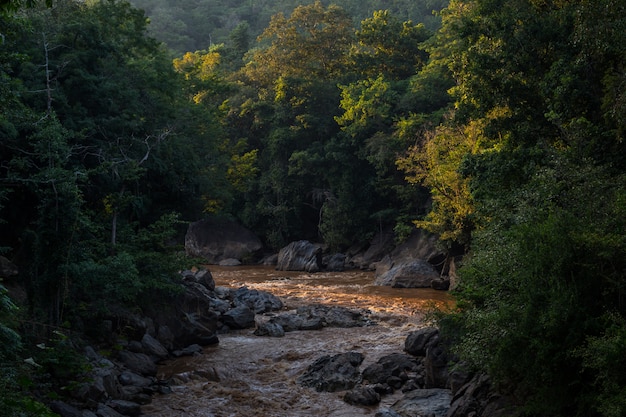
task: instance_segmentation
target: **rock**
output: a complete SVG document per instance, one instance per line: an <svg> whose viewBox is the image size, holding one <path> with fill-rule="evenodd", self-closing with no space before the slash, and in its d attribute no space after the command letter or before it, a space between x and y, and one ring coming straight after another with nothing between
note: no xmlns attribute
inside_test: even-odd
<svg viewBox="0 0 626 417"><path fill-rule="evenodd" d="M279 310L283 308L283 303L279 298L270 293L256 290L251 290L246 287L241 287L234 292L233 297L233 303L236 307L244 305L251 309L256 314Z"/></svg>
<svg viewBox="0 0 626 417"><path fill-rule="evenodd" d="M380 394L376 392L374 388L370 387L363 387L361 388L354 389L348 392L344 395L343 400L347 403L352 405L363 406L371 406L379 403L381 399Z"/></svg>
<svg viewBox="0 0 626 417"><path fill-rule="evenodd" d="M61 401L53 401L49 406L50 410L58 414L62 417L83 417L83 412L75 407Z"/></svg>
<svg viewBox="0 0 626 417"><path fill-rule="evenodd" d="M385 409L378 411L375 415L375 417L403 417L394 411L390 409Z"/></svg>
<svg viewBox="0 0 626 417"><path fill-rule="evenodd" d="M238 266L242 265L242 262L240 260L232 258L227 258L229 259L224 259L219 262L219 265L222 266Z"/></svg>
<svg viewBox="0 0 626 417"><path fill-rule="evenodd" d="M320 305L314 305L312 306L302 306L297 308L297 314L307 319L320 318L322 319L325 326L332 327L347 328L364 326L370 324L360 311L346 308L344 307L336 307Z"/></svg>
<svg viewBox="0 0 626 417"><path fill-rule="evenodd" d="M464 385L456 392L451 402L451 405L447 417L462 417L474 415L484 417L518 417L522 413L516 409L513 399L500 394L494 389L488 376L481 374L476 374Z"/></svg>
<svg viewBox="0 0 626 417"><path fill-rule="evenodd" d="M448 366L449 360L447 350L443 345L439 343L439 336L433 336L429 342L424 360L426 385L427 388L449 388L449 375Z"/></svg>
<svg viewBox="0 0 626 417"><path fill-rule="evenodd" d="M126 351L119 352L119 357L123 364L129 369L141 375L146 376L156 376L157 371L157 367L153 360L147 355L142 353L137 353Z"/></svg>
<svg viewBox="0 0 626 417"><path fill-rule="evenodd" d="M423 416L446 417L449 409L452 396L450 390L440 389L420 389L406 393L402 398L392 405L391 409L402 417Z"/></svg>
<svg viewBox="0 0 626 417"><path fill-rule="evenodd" d="M282 314L277 316L270 319L270 323L276 324L286 332L301 330L303 324L305 319L301 315L295 314Z"/></svg>
<svg viewBox="0 0 626 417"><path fill-rule="evenodd" d="M258 324L256 330L255 328L254 334L258 336L281 337L285 336L285 330L280 324L270 321Z"/></svg>
<svg viewBox="0 0 626 417"><path fill-rule="evenodd" d="M188 228L185 238L185 249L188 256L204 258L210 264L217 264L222 260L231 258L241 260L239 261L249 260L257 256L263 247L260 239L247 229L232 221L222 219L210 218L191 223Z"/></svg>
<svg viewBox="0 0 626 417"><path fill-rule="evenodd" d="M255 326L255 314L247 305L241 305L228 311L221 316L221 321L227 326L233 329L241 329L250 328Z"/></svg>
<svg viewBox="0 0 626 417"><path fill-rule="evenodd" d="M431 264L424 260L418 259L396 264L388 270L379 274L377 269L374 285L389 286L396 288L427 288L431 287L433 281L439 279L439 274Z"/></svg>
<svg viewBox="0 0 626 417"><path fill-rule="evenodd" d="M345 270L346 255L338 253L323 259L323 264L326 271L341 272Z"/></svg>
<svg viewBox="0 0 626 417"><path fill-rule="evenodd" d="M107 403L107 407L108 406L117 412L123 415L132 417L141 415L141 408L139 404L132 402L124 400L112 400Z"/></svg>
<svg viewBox="0 0 626 417"><path fill-rule="evenodd" d="M145 353L158 359L159 360L165 359L168 355L168 351L158 340L146 333L142 338L141 343L144 353Z"/></svg>
<svg viewBox="0 0 626 417"><path fill-rule="evenodd" d="M358 367L363 362L364 357L361 353L355 352L349 352L332 356L326 355L317 359L314 363L310 365L303 375L298 378L298 381L301 385L313 388L318 391L333 392L352 389L356 385L360 378Z"/></svg>
<svg viewBox="0 0 626 417"><path fill-rule="evenodd" d="M415 358L406 354L395 353L381 358L375 363L364 369L362 378L372 384L387 384L395 389L400 388L408 377L406 376L407 372L414 373L418 372L420 368L419 364ZM400 376L404 376L404 380ZM390 378L398 378L393 380Z"/></svg>
<svg viewBox="0 0 626 417"><path fill-rule="evenodd" d="M404 350L411 355L418 356L425 356L427 348L429 344L433 339L433 337L438 335L439 331L437 328L431 327L426 327L418 330L413 331L409 334L405 340L405 345Z"/></svg>
<svg viewBox="0 0 626 417"><path fill-rule="evenodd" d="M184 275L182 283L183 292L172 296L171 300L156 307L146 309L146 314L153 318L158 333L156 339L170 350L177 350L192 344L207 345L218 343L219 341L216 335L220 314L212 310L216 295L214 291L209 289L210 285L208 275L204 275L205 284L195 281L199 274L195 273L193 279L188 279L189 275ZM143 334L137 338L143 338Z"/></svg>
<svg viewBox="0 0 626 417"><path fill-rule="evenodd" d="M318 272L322 269L322 250L320 246L305 240L302 240L291 243L279 251L276 269L281 270L295 271Z"/></svg>
<svg viewBox="0 0 626 417"><path fill-rule="evenodd" d="M112 408L108 406L103 404L99 404L95 414L99 417L124 417L123 415L116 411Z"/></svg>
<svg viewBox="0 0 626 417"><path fill-rule="evenodd" d="M187 270L182 272L183 281L188 282L193 282L198 283L202 285L211 292L215 289L215 282L211 272L204 268L202 268L195 271Z"/></svg>
<svg viewBox="0 0 626 417"><path fill-rule="evenodd" d="M434 279L431 283L431 287L436 290L446 291L449 290L451 283L450 279L446 277L440 277L436 279Z"/></svg>
<svg viewBox="0 0 626 417"><path fill-rule="evenodd" d="M172 353L176 357L189 356L193 356L193 355L202 353L203 350L201 346L197 344L193 344L189 346L188 346L181 350L177 350Z"/></svg>
<svg viewBox="0 0 626 417"><path fill-rule="evenodd" d="M153 380L149 378L144 377L138 374L131 371L123 371L118 378L119 382L123 385L126 386L147 387L153 384Z"/></svg>
<svg viewBox="0 0 626 417"><path fill-rule="evenodd" d="M432 281L439 279L446 266L446 253L437 247L437 237L417 228L406 241L397 247L376 265L375 284L400 288L427 288L432 286Z"/></svg>

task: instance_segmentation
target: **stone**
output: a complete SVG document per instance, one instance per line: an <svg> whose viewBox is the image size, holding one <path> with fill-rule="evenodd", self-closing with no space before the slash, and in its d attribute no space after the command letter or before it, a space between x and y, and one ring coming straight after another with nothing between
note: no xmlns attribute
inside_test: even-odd
<svg viewBox="0 0 626 417"><path fill-rule="evenodd" d="M108 406L103 404L99 404L95 414L99 417L123 417L125 416L116 411L112 408Z"/></svg>
<svg viewBox="0 0 626 417"><path fill-rule="evenodd" d="M242 265L242 262L240 260L233 258L227 258L229 259L224 259L220 261L219 260L219 265L222 266L232 266L230 267L238 266Z"/></svg>
<svg viewBox="0 0 626 417"><path fill-rule="evenodd" d="M134 402L123 400L116 400L118 399L107 402L107 406L108 406L117 412L123 415L132 417L141 415L141 409L140 405Z"/></svg>
<svg viewBox="0 0 626 417"><path fill-rule="evenodd" d="M394 353L381 358L375 363L367 367L363 371L363 379L372 384L387 384L396 389L401 387L407 378L405 373L410 372L414 373L419 371L420 367L417 361L414 357L407 355L398 353Z"/></svg>
<svg viewBox="0 0 626 417"><path fill-rule="evenodd" d="M168 357L168 352L166 348L156 339L147 333L145 333L141 341L141 344L143 348L143 352L160 360L164 359Z"/></svg>
<svg viewBox="0 0 626 417"><path fill-rule="evenodd" d="M241 305L228 311L221 316L222 323L232 329L243 329L250 328L255 326L255 314L247 305Z"/></svg>
<svg viewBox="0 0 626 417"><path fill-rule="evenodd" d="M347 403L352 405L361 406L370 406L375 405L379 403L381 399L380 395L374 388L370 387L364 387L360 388L357 388L347 392L342 399Z"/></svg>
<svg viewBox="0 0 626 417"><path fill-rule="evenodd" d="M345 271L346 258L347 258L345 254L339 253L332 255L323 259L323 263L325 271L340 272Z"/></svg>
<svg viewBox="0 0 626 417"><path fill-rule="evenodd" d="M418 389L407 393L391 407L397 414L403 417L423 416L446 417L449 409L452 398L451 391L444 389Z"/></svg>
<svg viewBox="0 0 626 417"><path fill-rule="evenodd" d="M153 360L147 355L142 353L137 353L126 351L119 351L119 358L126 367L131 370L141 375L146 376L156 376L157 371L157 367Z"/></svg>
<svg viewBox="0 0 626 417"><path fill-rule="evenodd" d="M364 361L364 356L358 352L347 352L349 353L338 354L333 356L327 355L321 357L308 367L304 374L299 377L298 381L301 385L316 389L318 391L332 392L353 389L358 382L360 378L358 367Z"/></svg>
<svg viewBox="0 0 626 417"><path fill-rule="evenodd" d="M408 353L415 356L425 356L427 348L429 344L433 339L433 337L438 335L439 331L437 328L431 327L426 327L424 328L410 332L405 341L404 350Z"/></svg>
<svg viewBox="0 0 626 417"><path fill-rule="evenodd" d="M233 292L233 303L236 307L244 305L251 309L256 314L279 310L283 308L283 303L279 298L270 293L256 290L251 290L246 287L242 287Z"/></svg>
<svg viewBox="0 0 626 417"><path fill-rule="evenodd" d="M188 256L203 258L210 264L217 264L221 261L227 259L236 259L241 261L250 260L258 256L263 247L260 239L249 230L235 222L226 219L208 218L190 224L185 237L185 251Z"/></svg>
<svg viewBox="0 0 626 417"><path fill-rule="evenodd" d="M281 325L272 321L267 322L258 324L256 330L255 328L254 334L258 336L281 337L285 336L285 331Z"/></svg>
<svg viewBox="0 0 626 417"><path fill-rule="evenodd" d="M443 345L439 343L439 336L434 336L428 346L424 360L426 385L427 388L449 388L449 372L448 367L449 359L447 351Z"/></svg>
<svg viewBox="0 0 626 417"><path fill-rule="evenodd" d="M379 274L377 269L374 285L389 286L396 288L431 288L433 280L439 279L439 274L431 264L427 261L419 259L416 259L396 264L388 270Z"/></svg>
<svg viewBox="0 0 626 417"><path fill-rule="evenodd" d="M153 384L153 380L152 379L144 377L134 372L130 371L123 371L118 378L120 383L125 386L147 387Z"/></svg>
<svg viewBox="0 0 626 417"><path fill-rule="evenodd" d="M313 273L318 272L322 269L322 250L320 246L305 240L292 242L288 245L279 251L276 269L278 270L291 271L304 271Z"/></svg>

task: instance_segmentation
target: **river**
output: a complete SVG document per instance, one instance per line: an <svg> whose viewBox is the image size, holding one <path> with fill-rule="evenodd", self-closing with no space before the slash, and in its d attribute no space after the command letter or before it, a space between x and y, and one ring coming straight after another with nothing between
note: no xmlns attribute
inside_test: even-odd
<svg viewBox="0 0 626 417"><path fill-rule="evenodd" d="M153 402L142 409L144 413L153 417L253 417L299 417L303 416L334 417L374 416L377 410L390 406L401 394L384 397L379 406L366 408L349 405L341 399L342 393L321 393L298 385L296 379L313 361L321 356L356 351L366 355L361 370L388 354L402 352L406 336L410 332L426 325L426 311L447 305L451 302L448 293L429 289L397 289L372 285L374 278L373 271L355 271L311 274L302 272L277 271L272 267L227 267L209 266L218 286L237 288L243 286L272 293L282 299L287 311L303 305L318 304L341 306L365 310L368 317L375 325L356 328L326 328L322 330L289 332L280 338L260 337L253 335L253 328L219 335L219 345L206 347L201 355L172 360L159 366L159 379L172 379L173 393L154 397Z"/></svg>

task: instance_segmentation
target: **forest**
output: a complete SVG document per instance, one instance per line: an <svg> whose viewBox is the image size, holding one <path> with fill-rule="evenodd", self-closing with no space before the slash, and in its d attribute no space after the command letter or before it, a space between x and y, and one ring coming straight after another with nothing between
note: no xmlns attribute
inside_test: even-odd
<svg viewBox="0 0 626 417"><path fill-rule="evenodd" d="M440 329L463 366L487 373L502 391L517 399L523 416L626 416L626 210L626 2L622 0L491 0L328 2L194 1L174 12L169 1L80 0L2 0L0 6L0 256L19 269L19 290L8 280L0 281L0 408L10 416L53 416L45 401L64 394L54 389L82 372L61 339L80 332L117 305L139 308L173 291L175 274L189 262L181 254L181 238L188 223L208 215L234 219L260 235L266 247L275 250L298 238L321 242L336 252L371 238L380 228L392 228L401 241L417 226L438 235L442 246L452 253L463 253L453 309L438 315ZM33 369L23 359L29 358L45 366ZM35 347L44 339L54 347L44 350ZM3 263L1 277L14 275Z"/></svg>

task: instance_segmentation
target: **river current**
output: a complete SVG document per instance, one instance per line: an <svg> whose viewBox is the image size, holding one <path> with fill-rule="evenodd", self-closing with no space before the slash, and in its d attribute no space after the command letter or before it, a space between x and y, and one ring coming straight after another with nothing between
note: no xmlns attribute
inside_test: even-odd
<svg viewBox="0 0 626 417"><path fill-rule="evenodd" d="M296 379L314 361L321 356L356 351L366 356L361 369L390 353L402 353L407 333L427 325L427 311L448 305L451 301L447 293L430 289L397 289L373 285L374 272L360 271L310 273L286 271L277 271L272 267L229 267L209 266L218 286L238 288L243 286L272 293L282 299L286 312L299 306L317 304L348 307L365 311L373 325L355 328L325 328L321 330L288 332L282 338L260 337L253 334L254 328L219 335L219 345L205 347L201 355L170 360L159 367L159 379L171 379L172 394L155 396L151 404L144 406L143 413L153 417L250 417L254 416L273 417L343 417L374 416L379 409L388 407L401 397L401 393L384 397L380 405L373 407L356 407L343 402L341 393L321 393L297 384Z"/></svg>

